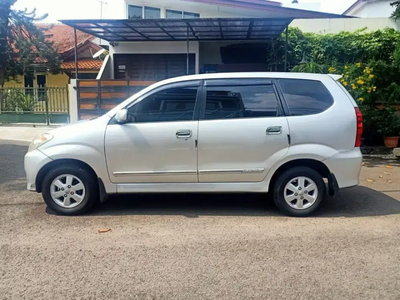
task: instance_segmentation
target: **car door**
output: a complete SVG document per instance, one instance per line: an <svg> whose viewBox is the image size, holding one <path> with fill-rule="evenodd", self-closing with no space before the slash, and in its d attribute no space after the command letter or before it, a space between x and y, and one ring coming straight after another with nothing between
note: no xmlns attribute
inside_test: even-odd
<svg viewBox="0 0 400 300"><path fill-rule="evenodd" d="M289 149L289 129L287 119L283 114L280 102L271 80L263 79L228 79L224 80L206 80L204 86L203 107L199 124L198 158L199 182L262 182L271 166L282 158Z"/></svg>
<svg viewBox="0 0 400 300"><path fill-rule="evenodd" d="M128 108L128 122L124 124L118 124L112 120L107 127L105 137L105 147L108 171L112 182L119 183L149 183L184 182L198 182L197 173L197 152L196 143L198 132L198 111L196 102L200 81L193 81L161 87L145 95L136 101Z"/></svg>

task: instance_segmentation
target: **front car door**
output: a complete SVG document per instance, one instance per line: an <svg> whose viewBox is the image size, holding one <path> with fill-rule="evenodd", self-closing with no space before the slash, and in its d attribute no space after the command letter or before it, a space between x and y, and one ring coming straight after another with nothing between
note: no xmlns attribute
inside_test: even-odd
<svg viewBox="0 0 400 300"><path fill-rule="evenodd" d="M262 182L269 169L286 154L289 148L289 129L287 119L283 114L281 105L271 79L237 79L209 80L205 81L203 101L203 108L199 125L198 158L199 182Z"/></svg>
<svg viewBox="0 0 400 300"><path fill-rule="evenodd" d="M196 143L198 132L198 116L196 102L200 81L190 81L161 87L145 95L133 103L128 109L128 122L124 124L118 124L112 120L106 129L105 142L106 157L109 175L113 183L139 183L198 182L197 173L197 152Z"/></svg>

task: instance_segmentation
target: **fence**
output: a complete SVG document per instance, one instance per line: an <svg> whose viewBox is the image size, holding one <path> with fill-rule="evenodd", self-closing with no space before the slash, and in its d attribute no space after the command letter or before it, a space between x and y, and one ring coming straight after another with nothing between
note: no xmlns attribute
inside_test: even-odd
<svg viewBox="0 0 400 300"><path fill-rule="evenodd" d="M13 87L0 87L0 122L7 123L44 123L48 124L53 123L67 123L69 118L68 91L68 87L47 87L45 86L32 88L28 87L23 88Z"/></svg>
<svg viewBox="0 0 400 300"><path fill-rule="evenodd" d="M102 115L132 95L144 88L154 83L154 81L138 81L116 80L77 80L77 87L78 111L78 119L88 119Z"/></svg>

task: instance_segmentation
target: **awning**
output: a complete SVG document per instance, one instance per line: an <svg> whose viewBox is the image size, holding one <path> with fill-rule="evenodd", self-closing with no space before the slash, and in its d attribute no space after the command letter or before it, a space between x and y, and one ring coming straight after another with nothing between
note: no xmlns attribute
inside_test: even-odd
<svg viewBox="0 0 400 300"><path fill-rule="evenodd" d="M62 20L61 22L83 32L91 34L97 37L110 42L117 41L185 41L188 39L200 41L225 40L266 40L275 38L280 36L285 29L293 20L293 18L206 18L202 19L150 19L128 20Z"/></svg>

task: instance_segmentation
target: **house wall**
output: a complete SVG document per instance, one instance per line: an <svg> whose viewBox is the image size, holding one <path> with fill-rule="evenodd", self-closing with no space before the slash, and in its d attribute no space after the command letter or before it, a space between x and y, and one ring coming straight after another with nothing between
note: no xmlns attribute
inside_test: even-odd
<svg viewBox="0 0 400 300"><path fill-rule="evenodd" d="M112 56L115 54L187 54L187 45L186 41L176 41L174 42L119 42L114 46L110 48L110 55ZM195 69L196 73L199 73L199 42L195 41L191 41L189 44L189 54L195 54L196 59L195 62ZM114 74L114 64L112 59L111 68L111 74Z"/></svg>
<svg viewBox="0 0 400 300"><path fill-rule="evenodd" d="M64 87L69 83L69 76L64 73L60 73L62 74L47 74L46 79L46 84L47 86ZM35 84L36 86L36 83Z"/></svg>
<svg viewBox="0 0 400 300"><path fill-rule="evenodd" d="M390 16L394 10L394 7L390 5L390 4L395 1L391 0L382 0L378 1L372 1L363 5L362 4L347 13L347 15L353 16L361 18L371 18L390 17Z"/></svg>
<svg viewBox="0 0 400 300"><path fill-rule="evenodd" d="M118 14L118 18L125 19L128 17L128 13L127 9L128 5L145 6L160 8L161 10L161 18L164 18L166 9L191 12L194 13L199 13L201 18L214 18L219 17L223 18L236 17L268 17L268 14L275 14L273 13L261 10L247 9L240 8L233 6L220 6L181 0L171 0L167 1L163 0L125 0L121 5L121 0L117 0L117 4L115 9L123 7Z"/></svg>
<svg viewBox="0 0 400 300"><path fill-rule="evenodd" d="M328 33L338 33L341 31L348 31L352 32L359 29L367 28L368 31L372 31L380 29L383 29L387 27L397 29L395 30L400 30L400 22L396 22L392 19L388 18L345 18L343 19L299 19L292 22L290 26L297 27L303 31L306 32L323 34Z"/></svg>
<svg viewBox="0 0 400 300"><path fill-rule="evenodd" d="M24 77L20 75L18 75L16 79L17 80L11 80L7 81L4 83L4 87L8 88L15 87L20 88L24 87Z"/></svg>

